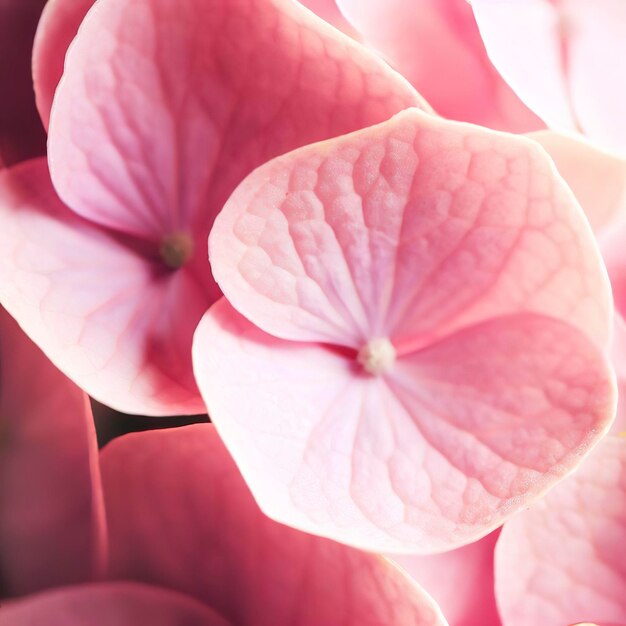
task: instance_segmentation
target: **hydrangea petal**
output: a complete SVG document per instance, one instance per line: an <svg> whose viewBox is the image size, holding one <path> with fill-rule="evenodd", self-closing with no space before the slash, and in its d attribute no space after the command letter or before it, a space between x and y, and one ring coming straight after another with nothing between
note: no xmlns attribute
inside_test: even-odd
<svg viewBox="0 0 626 626"><path fill-rule="evenodd" d="M471 122L511 132L524 132L541 128L541 122L526 108L500 76L488 58L469 3L465 0L338 0L339 7L366 41L375 48L416 87L440 114L447 118Z"/></svg>
<svg viewBox="0 0 626 626"><path fill-rule="evenodd" d="M559 16L556 4L549 0L514 0L508 3L497 0L472 0L472 7L490 59L522 100L550 126L559 129L576 130L576 124L568 96L568 86L564 72L561 44L559 37Z"/></svg>
<svg viewBox="0 0 626 626"><path fill-rule="evenodd" d="M424 556L407 556L389 555L419 583L425 585L438 603L449 622L455 626L501 626L495 599L493 563L495 546L499 531L495 531L483 539L458 549L440 554Z"/></svg>
<svg viewBox="0 0 626 626"><path fill-rule="evenodd" d="M11 604L3 606L0 612L0 626L135 626L142 623L152 626L228 626L228 622L210 609L191 599L175 592L132 583L104 583L96 585L76 586L45 593Z"/></svg>
<svg viewBox="0 0 626 626"><path fill-rule="evenodd" d="M94 579L102 565L104 518L100 488L96 436L87 397L55 368L6 313L0 308L0 511L0 563L1 595L7 597L29 594L46 588Z"/></svg>
<svg viewBox="0 0 626 626"><path fill-rule="evenodd" d="M553 159L558 170L575 194L587 217L594 231L598 234L606 228L626 218L626 160L599 148L584 139L572 135L546 130L530 133L528 136L542 145Z"/></svg>
<svg viewBox="0 0 626 626"><path fill-rule="evenodd" d="M626 74L620 59L623 55L626 29L626 5L618 0L602 0L592 3L581 0L516 0L505 2L498 0L472 0L472 6L490 58L521 99L554 129L579 130L606 146L624 152L626 148L626 125L623 114L626 103L626 92L622 88Z"/></svg>
<svg viewBox="0 0 626 626"><path fill-rule="evenodd" d="M291 152L258 168L234 191L216 221L208 243L214 277L233 306L261 328L281 338L331 342L359 349L369 338L389 336L399 343L424 343L462 327L499 315L528 311L566 318L604 346L608 339L612 306L610 288L593 235L570 189L564 184L544 150L533 141L443 120L412 108L377 126Z"/></svg>
<svg viewBox="0 0 626 626"><path fill-rule="evenodd" d="M603 356L583 334L563 322L534 315L508 316L466 329L418 352L401 356L384 376L368 376L358 367L355 356L332 348L275 339L252 325L223 300L212 307L198 326L194 342L194 370L209 413L263 510L278 521L352 545L381 552L430 553L449 549L479 538L543 492L574 467L593 443L606 431L615 413L615 394L613 377Z"/></svg>
<svg viewBox="0 0 626 626"><path fill-rule="evenodd" d="M511 519L504 527L496 548L496 594L503 621L508 626L525 626L530 623L540 623L544 626L558 626L588 621L594 623L626 623L626 474L626 439L608 436L577 471L532 508Z"/></svg>
<svg viewBox="0 0 626 626"><path fill-rule="evenodd" d="M161 415L203 413L204 406L198 394L189 359L193 330L208 305L205 289L190 271L167 272L156 258L153 262L138 247L140 243L122 239L95 226L77 216L62 204L52 188L45 159L25 163L0 173L0 301L55 364L88 393L108 405L127 412Z"/></svg>
<svg viewBox="0 0 626 626"><path fill-rule="evenodd" d="M32 71L37 107L44 126L48 128L51 107L56 89L63 73L65 57L68 47L75 36L84 17L93 4L95 0L47 0L37 28L32 55Z"/></svg>
<svg viewBox="0 0 626 626"><path fill-rule="evenodd" d="M52 178L61 198L76 212L99 223L136 235L149 236L207 227L236 184L257 165L292 148L384 120L398 110L423 102L410 85L369 51L332 28L297 3L286 0L221 0L213 3L202 0L100 0L97 9L88 14L66 58L65 72L56 94L50 122L49 153Z"/></svg>
<svg viewBox="0 0 626 626"><path fill-rule="evenodd" d="M32 45L38 19L46 0L1 0L0 5L0 92L3 96L0 100L0 169L26 159L45 154L45 133L36 113L30 67Z"/></svg>
<svg viewBox="0 0 626 626"><path fill-rule="evenodd" d="M242 626L270 626L296 623L302 626L317 626L323 624L406 626L445 626L445 621L432 600L387 560L284 527L265 517L255 504L238 471L212 425L197 425L169 431L153 431L125 437L112 442L102 454L103 480L111 533L112 575L164 585L187 592L217 609L233 623Z"/></svg>

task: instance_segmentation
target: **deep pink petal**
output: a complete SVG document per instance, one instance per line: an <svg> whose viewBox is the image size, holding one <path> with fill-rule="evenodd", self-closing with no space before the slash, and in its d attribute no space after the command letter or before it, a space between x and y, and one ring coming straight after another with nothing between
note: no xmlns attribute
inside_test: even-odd
<svg viewBox="0 0 626 626"><path fill-rule="evenodd" d="M0 168L36 156L45 154L45 134L36 112L31 75L31 53L35 31L45 0L0 0Z"/></svg>
<svg viewBox="0 0 626 626"><path fill-rule="evenodd" d="M440 114L447 118L472 122L510 132L524 132L541 128L542 124L522 103L500 76L488 58L469 4L466 0L341 0L337 0L341 9L365 40L375 48L416 87Z"/></svg>
<svg viewBox="0 0 626 626"><path fill-rule="evenodd" d="M286 625L315 626L337 624L348 626L443 626L445 621L431 599L387 560L289 529L266 518L258 508L212 425L197 425L169 431L154 431L133 435L111 442L102 455L103 478L110 524L113 575L167 586L189 594L216 608L232 622L241 626L271 626Z"/></svg>
<svg viewBox="0 0 626 626"><path fill-rule="evenodd" d="M97 585L77 586L46 593L12 604L4 605L0 611L0 626L135 626L142 624L153 626L228 626L229 623L209 608L192 599L171 591L132 583L105 583Z"/></svg>
<svg viewBox="0 0 626 626"><path fill-rule="evenodd" d="M385 376L371 377L360 371L353 356L317 345L278 340L254 327L223 300L212 307L198 327L194 341L194 367L209 413L263 510L278 521L352 545L378 551L428 553L444 550L478 539L549 488L574 466L607 429L616 409L613 376L598 349L578 331L563 322L532 315L503 317L462 331L416 353L400 357Z"/></svg>
<svg viewBox="0 0 626 626"><path fill-rule="evenodd" d="M608 436L577 471L532 508L507 522L496 547L496 590L499 608L506 626L525 626L532 624L557 626L586 622L626 624L626 480L626 439Z"/></svg>
<svg viewBox="0 0 626 626"><path fill-rule="evenodd" d="M553 159L558 170L573 191L588 218L593 229L597 234L605 229L626 218L626 160L595 146L581 138L571 135L546 130L528 134L528 136L542 145Z"/></svg>
<svg viewBox="0 0 626 626"><path fill-rule="evenodd" d="M87 12L93 4L95 0L47 0L45 7L38 25L33 50L32 69L34 86L38 111L45 127L48 127L51 108L56 88L62 76L66 52L71 42L74 38L83 19Z"/></svg>
<svg viewBox="0 0 626 626"><path fill-rule="evenodd" d="M449 622L454 626L501 626L495 599L493 563L495 545L499 532L495 531L479 541L446 553L426 556L390 556L400 565L419 583L426 587L438 603Z"/></svg>
<svg viewBox="0 0 626 626"><path fill-rule="evenodd" d="M104 517L100 488L96 436L87 397L52 365L40 351L24 334L6 312L0 309L0 512L0 594L4 597L23 595L51 587L92 580L102 566Z"/></svg>
<svg viewBox="0 0 626 626"><path fill-rule="evenodd" d="M329 342L359 348L371 338L389 336L398 344L423 344L468 325L503 314L530 311L566 319L604 345L608 339L612 306L609 286L593 235L573 196L556 172L545 151L532 141L445 120L411 109L380 125L284 155L257 169L235 191L216 221L210 239L210 257L215 278L229 301L245 316L266 331L282 338Z"/></svg>
<svg viewBox="0 0 626 626"><path fill-rule="evenodd" d="M472 0L472 6L491 59L522 100L551 126L557 129L580 130L603 145L626 152L626 124L623 113L626 106L626 91L622 88L626 78L626 70L619 60L625 53L626 5L619 0L600 0L592 3L581 0L516 0L505 2L498 0Z"/></svg>
<svg viewBox="0 0 626 626"><path fill-rule="evenodd" d="M208 305L206 290L188 269L170 273L135 249L136 243L116 237L80 218L63 206L52 188L45 159L22 164L0 174L0 301L59 368L90 394L105 404L127 412L163 415L201 413L205 411L193 378L190 360L192 334L198 321Z"/></svg>
<svg viewBox="0 0 626 626"><path fill-rule="evenodd" d="M63 201L82 216L123 231L152 238L187 229L207 233L210 222L239 181L259 164L292 148L378 122L407 106L423 103L414 90L371 53L290 0L178 0L102 0L84 21L66 59L65 74L57 92L51 116L49 150L52 179Z"/></svg>

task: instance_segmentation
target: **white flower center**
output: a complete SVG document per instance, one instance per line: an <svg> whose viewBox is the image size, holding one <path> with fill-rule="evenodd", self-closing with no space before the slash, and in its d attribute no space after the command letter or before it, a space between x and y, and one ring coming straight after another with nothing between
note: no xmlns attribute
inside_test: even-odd
<svg viewBox="0 0 626 626"><path fill-rule="evenodd" d="M392 343L386 338L377 338L370 341L358 351L357 361L367 373L377 376L389 370L396 358L396 351Z"/></svg>

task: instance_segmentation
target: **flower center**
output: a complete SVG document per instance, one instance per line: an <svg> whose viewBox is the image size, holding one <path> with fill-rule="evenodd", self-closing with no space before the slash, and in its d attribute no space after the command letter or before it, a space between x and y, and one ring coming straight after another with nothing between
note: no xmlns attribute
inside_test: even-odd
<svg viewBox="0 0 626 626"><path fill-rule="evenodd" d="M187 263L193 254L194 248L194 244L193 240L189 234L182 232L178 232L167 235L162 239L159 251L162 259L167 266L173 269L178 269Z"/></svg>
<svg viewBox="0 0 626 626"><path fill-rule="evenodd" d="M396 351L392 343L386 338L377 338L370 341L360 349L357 355L357 361L367 373L377 376L389 370L396 358Z"/></svg>

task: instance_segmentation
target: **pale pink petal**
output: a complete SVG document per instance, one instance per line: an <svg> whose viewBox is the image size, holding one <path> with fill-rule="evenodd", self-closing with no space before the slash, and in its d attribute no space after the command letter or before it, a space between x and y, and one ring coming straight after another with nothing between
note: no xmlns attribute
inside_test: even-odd
<svg viewBox="0 0 626 626"><path fill-rule="evenodd" d="M622 88L626 78L626 71L621 60L625 52L626 18L626 4L619 0L599 0L595 2L584 0L513 0L472 0L472 6L491 59L522 100L550 126L557 129L580 130L596 141L624 153L626 149L626 124L623 113L626 103L626 91Z"/></svg>
<svg viewBox="0 0 626 626"><path fill-rule="evenodd" d="M57 91L51 115L49 147L50 166L55 187L68 206L85 217L127 233L155 237L189 229L207 232L213 217L242 178L265 160L295 147L375 123L408 106L423 103L411 86L370 52L291 0L220 0L212 3L204 0L103 0L88 14L66 58L64 77Z"/></svg>
<svg viewBox="0 0 626 626"><path fill-rule="evenodd" d="M449 622L454 626L502 626L495 601L493 564L495 544L499 533L495 531L479 541L446 553L426 556L389 556L400 565L419 583L425 586L438 603Z"/></svg>
<svg viewBox="0 0 626 626"><path fill-rule="evenodd" d="M191 371L190 354L193 330L208 305L206 289L186 267L173 273L143 250L141 243L116 236L87 222L64 207L52 189L45 159L25 163L0 173L0 301L55 364L91 395L108 405L129 412L166 415L205 412Z"/></svg>
<svg viewBox="0 0 626 626"><path fill-rule="evenodd" d="M26 159L45 154L45 134L36 112L30 68L33 40L39 16L46 0L0 0L0 169Z"/></svg>
<svg viewBox="0 0 626 626"><path fill-rule="evenodd" d="M526 108L500 76L488 58L469 4L466 0L337 0L340 8L364 39L375 48L416 87L439 113L448 118L471 122L511 132L523 132L543 127L540 121Z"/></svg>
<svg viewBox="0 0 626 626"><path fill-rule="evenodd" d="M171 591L134 583L105 583L96 585L82 585L45 593L15 603L3 605L0 611L0 626L135 626L142 624L153 626L229 626L229 623L209 608L192 599Z"/></svg>
<svg viewBox="0 0 626 626"><path fill-rule="evenodd" d="M67 50L87 12L93 4L95 0L47 0L37 28L32 57L32 72L38 111L45 127L48 127L51 108L55 91L63 73L64 61Z"/></svg>
<svg viewBox="0 0 626 626"><path fill-rule="evenodd" d="M194 341L194 369L210 415L264 512L281 522L352 545L378 551L428 553L444 550L478 539L551 486L576 464L608 427L616 409L613 377L600 352L579 332L563 322L532 315L505 317L468 328L428 348L400 357L385 376L371 377L360 371L353 354L324 346L278 340L254 327L222 300L211 308L198 327Z"/></svg>
<svg viewBox="0 0 626 626"><path fill-rule="evenodd" d="M572 113L566 74L568 59L563 54L561 37L564 33L556 4L549 0L513 0L505 3L500 0L472 0L471 5L490 59L522 100L550 126L560 129L576 129L576 122Z"/></svg>
<svg viewBox="0 0 626 626"><path fill-rule="evenodd" d="M345 626L442 626L446 623L433 601L414 583L387 560L284 527L263 516L212 425L199 425L168 431L154 431L128 436L110 443L102 455L103 480L111 533L112 575L166 586L188 593L215 608L238 626L315 626L341 624Z"/></svg>
<svg viewBox="0 0 626 626"><path fill-rule="evenodd" d="M540 143L553 159L558 170L573 191L589 220L594 232L599 233L606 228L626 218L626 160L595 146L582 138L553 131L546 130L528 134L528 137Z"/></svg>
<svg viewBox="0 0 626 626"><path fill-rule="evenodd" d="M93 579L102 565L104 517L100 490L96 436L87 397L55 368L19 328L6 312L0 309L0 512L0 594L4 597L23 595L51 587Z"/></svg>
<svg viewBox="0 0 626 626"><path fill-rule="evenodd" d="M608 436L577 471L532 508L507 522L496 547L496 595L505 626L526 626L530 624L553 626L583 622L625 624L626 620L626 476L626 439Z"/></svg>
<svg viewBox="0 0 626 626"><path fill-rule="evenodd" d="M215 278L232 305L266 332L289 339L331 342L358 348L371 338L390 336L399 344L417 346L468 325L503 314L530 311L566 319L604 345L608 338L612 310L610 288L593 235L576 201L542 148L532 141L445 120L411 109L380 125L284 155L257 169L236 189L216 221L210 239L210 255Z"/></svg>

